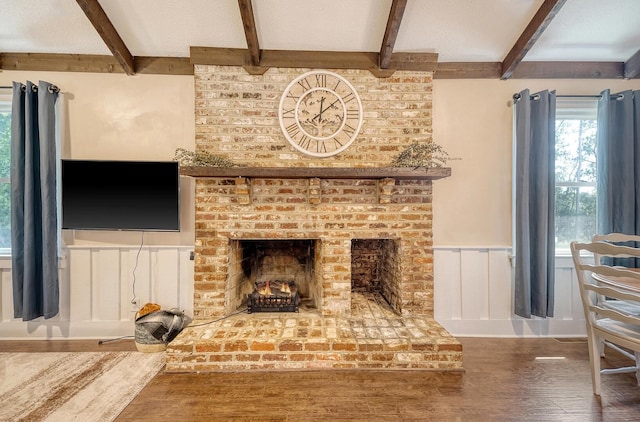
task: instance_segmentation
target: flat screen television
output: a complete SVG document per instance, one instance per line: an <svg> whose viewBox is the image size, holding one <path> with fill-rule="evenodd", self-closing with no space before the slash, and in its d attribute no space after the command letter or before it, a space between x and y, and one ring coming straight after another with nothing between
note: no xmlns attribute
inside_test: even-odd
<svg viewBox="0 0 640 422"><path fill-rule="evenodd" d="M161 231L180 231L179 191L179 163L171 161L122 161L65 159L61 161L62 229Z"/></svg>

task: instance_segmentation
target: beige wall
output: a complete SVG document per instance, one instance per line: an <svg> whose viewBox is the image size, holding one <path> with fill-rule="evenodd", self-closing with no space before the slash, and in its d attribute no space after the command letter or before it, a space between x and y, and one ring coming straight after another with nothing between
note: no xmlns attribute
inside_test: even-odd
<svg viewBox="0 0 640 422"><path fill-rule="evenodd" d="M512 94L528 88L532 93L545 89L556 90L558 95L597 94L606 88L616 92L629 89L640 89L640 80L508 80L445 80L435 79L433 93L433 140L444 147L452 157L460 157L461 161L450 161L453 176L433 183L434 198L434 246L511 246L512 154Z"/></svg>
<svg viewBox="0 0 640 422"><path fill-rule="evenodd" d="M45 80L60 87L67 115L67 125L63 135L63 157L76 159L171 160L177 147L194 150L194 84L192 76L179 76L103 74L66 72L28 72L2 71L0 75L0 86L9 86L14 80L19 82ZM194 187L191 178L181 178L181 233L145 233L144 244L183 245L193 244ZM66 243L80 244L140 244L141 234L134 232L113 232L76 231L64 233Z"/></svg>
<svg viewBox="0 0 640 422"><path fill-rule="evenodd" d="M451 177L434 182L434 246L509 246L511 242L511 168L512 94L526 88L534 91L555 88L559 94L595 94L608 87L614 92L627 89L640 89L640 80L625 81L621 80L445 80L435 79L433 93L433 138L453 156L462 160L450 162L453 173ZM13 80L19 81L44 79L59 86L65 94L68 113L68 158L136 159L157 160L171 159L176 147L194 149L194 82L191 76L124 75L54 72L22 72L2 71L0 75L0 86L10 85ZM151 233L145 236L145 243L189 245L193 243L193 186L190 179L183 178L183 217L181 234ZM75 243L104 243L135 244L141 239L138 233L103 233L76 231Z"/></svg>

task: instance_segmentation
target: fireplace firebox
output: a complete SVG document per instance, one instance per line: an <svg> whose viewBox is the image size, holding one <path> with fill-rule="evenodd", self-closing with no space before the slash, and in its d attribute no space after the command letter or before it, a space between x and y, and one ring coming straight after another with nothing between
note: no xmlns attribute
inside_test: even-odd
<svg viewBox="0 0 640 422"><path fill-rule="evenodd" d="M229 298L235 308L247 307L248 312L298 312L303 301L305 309L318 309L319 287L315 279L315 253L317 240L313 239L238 239L231 242L230 266L235 269L230 274L230 282L236 295Z"/></svg>

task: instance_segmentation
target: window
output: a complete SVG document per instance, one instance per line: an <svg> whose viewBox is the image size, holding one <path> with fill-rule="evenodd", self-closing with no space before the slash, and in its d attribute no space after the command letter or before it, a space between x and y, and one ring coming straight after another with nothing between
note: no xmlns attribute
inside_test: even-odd
<svg viewBox="0 0 640 422"><path fill-rule="evenodd" d="M10 199L11 195L10 182L10 159L11 155L10 142L11 116L11 96L0 92L0 254L6 254L10 253L11 243L10 220L11 220Z"/></svg>
<svg viewBox="0 0 640 422"><path fill-rule="evenodd" d="M596 206L597 193L596 188L596 141L597 119L597 98L558 98L556 108L555 179L555 241L556 253L569 250L569 243L574 240L589 241L597 231Z"/></svg>

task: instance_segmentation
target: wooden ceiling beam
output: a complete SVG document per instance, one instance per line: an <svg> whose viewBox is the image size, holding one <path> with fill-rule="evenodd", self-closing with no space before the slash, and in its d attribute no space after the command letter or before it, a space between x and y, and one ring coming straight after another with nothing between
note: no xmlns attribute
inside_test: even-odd
<svg viewBox="0 0 640 422"><path fill-rule="evenodd" d="M543 62L523 61L513 74L511 79L622 79L624 75L624 63L620 62ZM501 62L439 62L433 79L498 79L501 75Z"/></svg>
<svg viewBox="0 0 640 422"><path fill-rule="evenodd" d="M379 60L378 53L368 52L309 51L273 50L261 50L260 66L252 71L250 53L245 49L236 49L205 47L190 47L191 63L195 65L218 65L241 66L251 73L258 74L264 73L264 69L271 67L294 68L347 69L362 69L369 70L378 77L389 77L397 70L432 71L436 69L438 55L434 53L393 53L390 58L391 69L382 69L378 67Z"/></svg>
<svg viewBox="0 0 640 422"><path fill-rule="evenodd" d="M438 65L438 53L393 53L389 61L389 69L402 70L427 71L435 71Z"/></svg>
<svg viewBox="0 0 640 422"><path fill-rule="evenodd" d="M136 72L134 60L132 55L116 30L97 0L76 0L78 4L82 9L89 20L112 53L114 57L127 75L134 75Z"/></svg>
<svg viewBox="0 0 640 422"><path fill-rule="evenodd" d="M545 30L559 11L565 4L566 0L545 0L516 42L505 58L502 64L501 79L509 79L517 67Z"/></svg>
<svg viewBox="0 0 640 422"><path fill-rule="evenodd" d="M114 57L106 55L53 54L43 53L0 53L0 70L81 72L104 73L123 73L124 71ZM134 58L135 66L139 74L193 75L193 64L205 64L243 66L250 74L261 74L269 67L260 66L252 70L251 66L244 64L249 62L249 55L247 49L192 48L192 58L156 57L139 56ZM517 69L511 78L526 79L625 79L625 68L630 63L616 62L534 62L524 61ZM334 56L334 52L296 52L299 60L292 60L288 52L272 51L267 54L268 62L279 67L343 68L369 70L378 78L390 77L398 69L380 69L377 65L377 53L343 53L340 61L324 62L322 56ZM501 75L501 62L435 62L432 57L412 56L413 62L402 62L405 53L393 53L392 64L401 70L434 71L434 79L499 79Z"/></svg>
<svg viewBox="0 0 640 422"><path fill-rule="evenodd" d="M190 60L193 65L212 65L235 66L251 66L251 60L247 49L228 48L202 47L192 46L190 49Z"/></svg>
<svg viewBox="0 0 640 422"><path fill-rule="evenodd" d="M98 73L122 73L125 72L113 56L105 55L52 54L48 53L3 53L3 69L8 70L33 71L87 72Z"/></svg>
<svg viewBox="0 0 640 422"><path fill-rule="evenodd" d="M113 56L103 55L63 54L35 53L2 53L2 68L8 70L35 71L85 72L98 73L124 73L124 70ZM193 75L193 67L190 62L189 58L155 57L138 56L134 58L135 66L139 73L144 74L189 75Z"/></svg>
<svg viewBox="0 0 640 422"><path fill-rule="evenodd" d="M351 52L314 51L266 50L262 50L260 63L261 67L306 68L366 69L377 67L377 53ZM192 65L219 65L242 66L251 66L249 51L245 49L238 49L203 47L191 47L190 52Z"/></svg>
<svg viewBox="0 0 640 422"><path fill-rule="evenodd" d="M513 73L511 78L518 79L622 79L624 75L624 63L620 62L560 62L556 61L550 62L539 62L523 61Z"/></svg>
<svg viewBox="0 0 640 422"><path fill-rule="evenodd" d="M404 12L408 0L393 0L390 10L379 56L379 67L382 69L387 69L390 65L393 51Z"/></svg>
<svg viewBox="0 0 640 422"><path fill-rule="evenodd" d="M628 59L624 64L624 78L631 79L640 77L640 49L635 54Z"/></svg>
<svg viewBox="0 0 640 422"><path fill-rule="evenodd" d="M376 53L358 52L315 51L309 51L269 50L262 50L262 56L261 65L271 67L296 68L294 67L317 68L350 69L369 69L377 67L378 58Z"/></svg>
<svg viewBox="0 0 640 422"><path fill-rule="evenodd" d="M134 59L135 67L138 74L151 74L174 75L193 75L194 73L193 66L188 57L162 57L140 56L135 56Z"/></svg>
<svg viewBox="0 0 640 422"><path fill-rule="evenodd" d="M438 62L434 75L434 79L499 79L501 75L501 67L503 65L499 62Z"/></svg>
<svg viewBox="0 0 640 422"><path fill-rule="evenodd" d="M252 0L238 0L239 7L243 24L250 60L250 66L260 66L260 51L252 4Z"/></svg>

